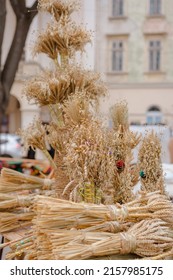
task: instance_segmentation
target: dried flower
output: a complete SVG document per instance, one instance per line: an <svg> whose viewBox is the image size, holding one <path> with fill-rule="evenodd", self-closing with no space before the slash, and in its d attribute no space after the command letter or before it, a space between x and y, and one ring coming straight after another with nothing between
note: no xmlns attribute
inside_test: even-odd
<svg viewBox="0 0 173 280"><path fill-rule="evenodd" d="M78 9L79 5L79 1L77 0L39 0L38 3L38 9L41 11L45 11L51 13L57 21L63 16L69 16L73 11Z"/></svg>
<svg viewBox="0 0 173 280"><path fill-rule="evenodd" d="M60 68L54 72L47 72L41 76L35 78L26 83L24 90L24 93L29 101L34 100L36 104L38 104L42 106L47 105L62 103L71 95L77 92L81 92L85 93L85 97L89 100L97 100L101 96L106 94L106 88L104 84L100 79L100 75L94 72L82 69L81 67L73 65L74 66L70 65L65 68Z"/></svg>
<svg viewBox="0 0 173 280"><path fill-rule="evenodd" d="M65 23L61 21L57 22L59 23L53 21L52 23L48 24L47 28L45 32L40 34L36 42L33 50L34 54L43 53L47 54L51 59L56 60L58 59L58 54L62 57L71 57L75 54L74 53L78 51L83 52L86 44L91 42L91 32L88 31L81 26L78 26L73 22L69 20Z"/></svg>

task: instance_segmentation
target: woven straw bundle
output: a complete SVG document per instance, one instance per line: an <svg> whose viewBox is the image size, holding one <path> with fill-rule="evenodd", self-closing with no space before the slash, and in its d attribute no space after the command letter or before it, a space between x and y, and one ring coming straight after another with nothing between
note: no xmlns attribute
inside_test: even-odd
<svg viewBox="0 0 173 280"><path fill-rule="evenodd" d="M19 239L4 243L0 248L10 246L11 250L7 255L7 259L21 258L34 260L43 259L56 259L65 260L103 258L116 255L136 254L137 258L143 258L158 259L173 255L173 205L164 191L164 181L160 158L161 148L159 140L154 133L147 136L142 142L139 153L138 164L132 166L133 150L141 140L142 136L129 130L127 103L123 101L113 105L110 111L113 124L112 130L108 130L103 123L102 118L98 118L97 111L100 97L106 96L107 90L98 73L86 70L75 62L75 52L83 53L86 44L91 43L91 32L73 22L70 17L71 13L76 9L76 0L38 0L39 11L47 12L52 15L50 22L43 33L39 34L33 50L34 54L44 53L53 61L54 67L26 83L24 93L28 100L40 106L48 106L51 120L49 125L45 125L39 120L35 119L26 130L19 131L26 148L30 147L40 150L48 160L52 169L51 175L47 177L43 176L39 178L16 172L12 170L3 169L0 178L0 233L7 233L26 228L26 234ZM133 190L134 185L139 181L139 175L143 191L134 195ZM50 145L55 151L55 156L51 157L48 151Z"/></svg>

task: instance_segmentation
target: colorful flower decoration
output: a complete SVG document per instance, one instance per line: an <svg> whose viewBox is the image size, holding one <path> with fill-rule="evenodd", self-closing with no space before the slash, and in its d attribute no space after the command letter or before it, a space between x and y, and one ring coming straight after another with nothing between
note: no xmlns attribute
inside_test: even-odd
<svg viewBox="0 0 173 280"><path fill-rule="evenodd" d="M119 160L116 162L116 166L118 170L119 171L123 171L125 167L125 164L123 160Z"/></svg>
<svg viewBox="0 0 173 280"><path fill-rule="evenodd" d="M144 179L145 177L146 179L146 175L144 171L142 169L139 173L140 177Z"/></svg>

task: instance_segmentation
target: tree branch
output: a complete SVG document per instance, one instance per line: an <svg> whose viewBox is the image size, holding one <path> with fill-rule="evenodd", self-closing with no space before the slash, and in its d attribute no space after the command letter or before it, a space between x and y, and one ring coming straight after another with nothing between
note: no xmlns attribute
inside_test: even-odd
<svg viewBox="0 0 173 280"><path fill-rule="evenodd" d="M37 1L35 1L33 5L29 8L30 10L34 9L34 13L28 13L28 9L25 5L25 12L23 13L19 12L20 9L17 8L16 5L19 1L19 0L10 0L13 5L13 10L15 7L15 12L17 19L15 32L11 46L5 63L4 68L2 72L2 83L5 93L4 99L3 102L5 107L8 103L11 88L14 81L16 72L18 68L18 66L25 44L25 43L30 26L31 23L34 17L37 13ZM22 1L24 0L20 0L20 3Z"/></svg>
<svg viewBox="0 0 173 280"><path fill-rule="evenodd" d="M28 19L27 21L25 17L23 18L18 19L16 26L16 28L12 43L2 72L2 84L5 91L5 98L3 102L6 103L5 100L7 101L10 94L10 90L14 81L16 72L18 68L18 64L21 58L22 53L25 43L27 35L30 26L30 22Z"/></svg>
<svg viewBox="0 0 173 280"><path fill-rule="evenodd" d="M3 94L4 96L3 89L1 78L2 74L1 76L1 62L2 50L2 46L4 34L5 27L6 15L6 0L0 0L0 4L1 8L0 13L0 109L1 111L1 106L3 99Z"/></svg>
<svg viewBox="0 0 173 280"><path fill-rule="evenodd" d="M27 12L25 2L25 0L10 0L11 5L15 14L17 18L26 13Z"/></svg>
<svg viewBox="0 0 173 280"><path fill-rule="evenodd" d="M1 59L2 45L4 33L5 28L6 12L6 0L0 0L0 7L1 5L0 14L0 69L1 67Z"/></svg>
<svg viewBox="0 0 173 280"><path fill-rule="evenodd" d="M38 0L36 0L30 8L28 6L27 10L29 14L30 13L32 20L38 12L37 9L38 4Z"/></svg>

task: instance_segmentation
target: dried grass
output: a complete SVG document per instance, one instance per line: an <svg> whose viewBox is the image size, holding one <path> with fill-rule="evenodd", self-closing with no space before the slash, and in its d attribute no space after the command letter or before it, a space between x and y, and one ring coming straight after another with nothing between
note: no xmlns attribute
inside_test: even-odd
<svg viewBox="0 0 173 280"><path fill-rule="evenodd" d="M173 231L168 227L166 223L158 219L149 220L141 221L133 226L126 232L115 234L99 232L100 233L92 232L81 232L77 233L76 231L61 232L50 235L52 246L52 254L55 259L67 260L88 259L92 257L104 256L108 255L119 254L123 254L134 253L142 257L152 257L170 251L173 245ZM66 245L63 245L63 242L66 242Z"/></svg>
<svg viewBox="0 0 173 280"><path fill-rule="evenodd" d="M107 232L92 232L77 230L46 230L37 232L37 237L33 242L32 246L27 250L26 259L46 259L46 255L49 259L68 260L90 259L96 257L105 257L117 254L118 255L133 253L141 257L157 258L163 255L169 256L172 254L173 238L173 230L168 227L167 223L159 219L152 219L148 220L143 220L133 225L125 232L115 233L115 234ZM20 248L18 252L22 252L22 248Z"/></svg>
<svg viewBox="0 0 173 280"><path fill-rule="evenodd" d="M153 130L152 132L148 132L144 138L141 144L138 155L138 163L141 174L141 180L142 189L148 192L159 190L162 192L160 193L165 193L164 183L164 179L161 161L161 144L159 139L157 135Z"/></svg>
<svg viewBox="0 0 173 280"><path fill-rule="evenodd" d="M117 132L119 129L119 127L120 125L124 127L125 131L126 130L129 128L128 113L128 109L127 102L125 101L120 101L122 102L118 102L110 108L111 120L112 118L113 126L113 130L114 128Z"/></svg>
<svg viewBox="0 0 173 280"><path fill-rule="evenodd" d="M40 188L45 189L51 189L54 183L54 179L44 178L34 176L26 174L16 171L12 169L4 168L3 167L1 171L0 184L0 193L7 193L25 190L29 190L40 189Z"/></svg>
<svg viewBox="0 0 173 280"><path fill-rule="evenodd" d="M2 211L12 211L12 209L17 209L15 208L21 207L23 208L28 207L32 205L34 201L34 195L27 195L29 196L21 195L10 195L5 197L5 200L3 194L0 194L3 199L4 200L0 202L0 210L2 214Z"/></svg>
<svg viewBox="0 0 173 280"><path fill-rule="evenodd" d="M26 212L20 210L15 213L5 212L1 212L0 217L0 232L3 236L3 232L4 233L10 232L16 229L22 228L26 226L31 226L33 217L34 217L34 213L33 212L26 209Z"/></svg>
<svg viewBox="0 0 173 280"><path fill-rule="evenodd" d="M57 21L62 17L65 16L69 16L75 9L76 11L79 6L79 1L75 0L39 0L38 3L38 9L41 11L43 11L51 13Z"/></svg>
<svg viewBox="0 0 173 280"><path fill-rule="evenodd" d="M111 114L113 122L113 131L107 131L97 119L92 116L89 109L90 104L97 100L106 93L106 89L98 74L84 70L80 67L72 64L72 59L77 51L83 52L86 44L91 42L91 32L71 21L69 17L76 7L76 0L39 0L38 10L49 12L53 15L53 20L47 27L46 31L40 34L34 48L34 54L44 53L56 62L56 72L48 71L43 75L33 79L26 84L24 92L29 101L33 101L41 106L48 105L52 115L52 123L46 127L36 120L26 130L21 132L26 147L38 148L46 155L54 169L54 179L48 182L43 179L23 175L4 169L0 181L0 192L15 192L20 190L51 189L51 195L62 197L69 200L55 199L43 194L33 199L32 195L25 196L19 195L2 195L0 199L0 232L3 233L26 226L32 226L32 233L22 240L10 243L12 251L7 254L7 259L20 258L25 254L25 259L85 259L115 254L135 253L139 256L155 258L172 255L173 237L173 205L164 193L163 175L160 163L160 144L157 138L153 133L144 139L139 155L139 165L132 168L131 164L132 156L132 151L138 144L141 139L140 135L129 131L127 102L121 102L114 105L111 110ZM138 168L146 175L141 179L143 192L134 198L132 188L138 179ZM51 158L47 151L47 140L55 150L55 159ZM157 189L161 192L146 193ZM84 203L75 203L71 201L79 201Z"/></svg>
<svg viewBox="0 0 173 280"><path fill-rule="evenodd" d="M102 224L102 223L112 221L121 221L136 222L143 219L149 219L160 218L166 222L172 227L173 225L173 206L170 200L165 196L158 193L151 193L147 194L141 194L140 197L133 201L126 204L120 205L101 205L81 203L76 203L64 200L54 199L52 198L46 199L46 197L40 196L35 204L34 209L38 217L32 222L39 228L43 230L46 229L69 229L74 228L81 229Z"/></svg>
<svg viewBox="0 0 173 280"><path fill-rule="evenodd" d="M51 59L56 60L58 59L58 56L60 56L62 60L61 60L63 64L64 62L64 58L69 58L74 56L75 52L80 51L80 52L84 52L84 48L87 43L91 43L91 32L86 30L86 29L81 26L78 26L73 22L67 18L67 19L60 20L59 22L53 21L47 25L47 29L45 31L38 35L38 38L35 44L33 51L34 55L41 53L44 53L50 57Z"/></svg>
<svg viewBox="0 0 173 280"><path fill-rule="evenodd" d="M112 204L116 202L126 202L133 199L133 195L132 191L134 176L130 171L131 168L127 161L131 149L129 146L129 139L128 134L122 133L121 126L118 132L110 131L105 130L100 122L93 118L89 122L87 121L78 126L74 127L72 136L66 144L66 152L64 158L64 165L67 173L70 179L70 181L75 180L76 184L76 188L72 191L71 198L75 201L82 201L93 203L98 203L102 202L105 204ZM125 164L124 170L117 170L116 164L118 160L122 160Z"/></svg>
<svg viewBox="0 0 173 280"><path fill-rule="evenodd" d="M48 72L42 76L38 76L37 78L32 79L28 82L26 84L24 89L24 93L27 98L29 102L34 100L35 103L41 105L41 106L48 105L60 104L67 100L70 95L74 95L74 93L78 93L83 92L86 98L90 100L97 100L101 96L106 95L106 89L103 83L100 78L100 75L91 71L85 70L78 66L69 65L65 68L60 68L53 72Z"/></svg>

